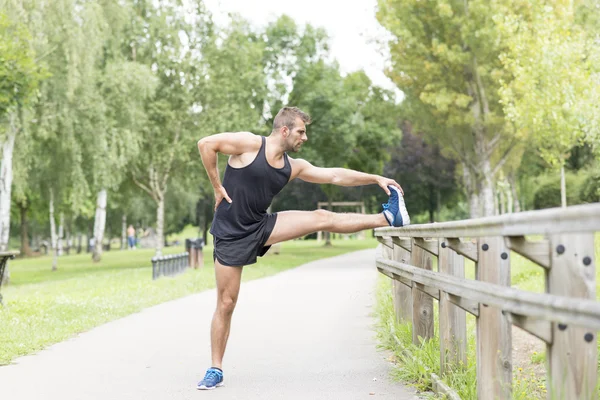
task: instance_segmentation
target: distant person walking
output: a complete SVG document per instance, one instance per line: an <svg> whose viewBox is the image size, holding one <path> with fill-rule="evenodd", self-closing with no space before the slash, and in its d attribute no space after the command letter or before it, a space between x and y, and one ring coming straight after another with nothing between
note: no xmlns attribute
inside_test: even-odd
<svg viewBox="0 0 600 400"><path fill-rule="evenodd" d="M197 389L213 389L223 384L222 360L229 335L232 314L236 304L240 287L242 267L256 262L258 257L264 255L273 244L301 237L317 231L326 231L338 233L352 233L367 229L386 226L400 227L410 223L399 184L392 179L342 168L319 168L302 159L294 159L288 156L287 152L298 152L307 139L306 127L310 122L310 117L296 107L284 107L276 115L270 137L264 137L248 132L221 133L203 138L198 143L199 152L215 193L215 214L210 231L214 237L214 257L217 288L217 307L212 321L211 334L212 367L208 369L203 380L197 384ZM319 184L335 184L341 186L355 186L377 184L390 196L381 213L371 215L334 213L326 210L306 211L286 211L270 214L267 210L273 199L287 183L296 178ZM229 158L222 183L217 169L217 153L228 154Z"/></svg>
<svg viewBox="0 0 600 400"><path fill-rule="evenodd" d="M135 230L133 226L131 225L129 225L128 229L127 227L128 244L129 250L131 250L135 249L136 242L135 237Z"/></svg>

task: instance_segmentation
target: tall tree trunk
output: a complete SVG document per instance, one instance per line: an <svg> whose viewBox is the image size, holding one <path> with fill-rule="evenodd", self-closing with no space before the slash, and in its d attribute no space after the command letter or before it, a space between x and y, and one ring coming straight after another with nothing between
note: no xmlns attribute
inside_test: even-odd
<svg viewBox="0 0 600 400"><path fill-rule="evenodd" d="M437 220L439 221L441 218L440 219L441 209L441 191L438 189L436 193L437 198L436 207Z"/></svg>
<svg viewBox="0 0 600 400"><path fill-rule="evenodd" d="M521 207L517 192L517 188L516 179L514 173L508 175L508 180L512 197L513 207L513 211L515 212L519 212L521 211Z"/></svg>
<svg viewBox="0 0 600 400"><path fill-rule="evenodd" d="M15 138L18 130L17 123L17 114L14 112L10 114L10 124L5 141L2 145L2 159L0 163L0 251L7 251L8 247L10 224L11 191L13 175L12 172L12 163Z"/></svg>
<svg viewBox="0 0 600 400"><path fill-rule="evenodd" d="M506 188L505 187L506 199L506 204L507 212L509 213L513 213L514 211L514 203L512 189L512 188L509 181L508 184Z"/></svg>
<svg viewBox="0 0 600 400"><path fill-rule="evenodd" d="M127 227L127 219L126 214L123 214L122 219L122 231L121 250L125 250L127 247L127 233L126 235Z"/></svg>
<svg viewBox="0 0 600 400"><path fill-rule="evenodd" d="M162 251L164 243L164 236L163 238L164 230L164 198L163 194L158 196L157 211L157 220L156 243L156 256L158 257L162 256Z"/></svg>
<svg viewBox="0 0 600 400"><path fill-rule="evenodd" d="M494 196L494 215L499 215L500 213L500 208L499 193L495 192L497 193Z"/></svg>
<svg viewBox="0 0 600 400"><path fill-rule="evenodd" d="M70 230L67 225L66 227L65 225L65 230L66 234L65 235L66 239L65 241L66 245L66 249L65 250L67 255L69 255L71 250L72 250L72 240Z"/></svg>
<svg viewBox="0 0 600 400"><path fill-rule="evenodd" d="M77 234L77 254L80 254L82 251L82 234L83 233L79 232Z"/></svg>
<svg viewBox="0 0 600 400"><path fill-rule="evenodd" d="M98 192L97 199L97 206L95 215L94 226L94 247L93 251L92 258L94 262L100 262L102 255L102 246L105 227L106 217L107 196L107 192L104 188Z"/></svg>
<svg viewBox="0 0 600 400"><path fill-rule="evenodd" d="M9 118L9 126L5 142L2 145L2 159L0 163L0 251L7 251L8 247L10 228L11 190L13 177L12 170L12 162L15 138L18 131L17 121L18 117L16 112L11 112ZM4 274L0 279L5 283L9 283L10 275L7 265Z"/></svg>
<svg viewBox="0 0 600 400"><path fill-rule="evenodd" d="M481 216L479 197L476 186L472 171L471 172L467 165L463 165L463 178L468 197L469 204L470 218L477 218Z"/></svg>
<svg viewBox="0 0 600 400"><path fill-rule="evenodd" d="M62 256L63 254L63 247L64 227L64 213L60 211L59 218L58 236L57 241L57 252L58 256Z"/></svg>
<svg viewBox="0 0 600 400"><path fill-rule="evenodd" d="M57 270L58 257L57 240L56 225L54 217L54 200L53 191L51 188L50 193L49 211L51 234L51 248L54 254L52 265L52 272Z"/></svg>
<svg viewBox="0 0 600 400"><path fill-rule="evenodd" d="M561 206L564 208L568 207L567 206L566 189L566 185L565 172L564 165L562 165L561 168L560 172L561 176L560 188L561 192Z"/></svg>
<svg viewBox="0 0 600 400"><path fill-rule="evenodd" d="M332 246L331 238L331 234L328 230L326 233L325 231L325 240L326 238L325 246ZM328 198L328 210L331 211L333 210L332 202L330 198Z"/></svg>
<svg viewBox="0 0 600 400"><path fill-rule="evenodd" d="M20 227L21 245L20 249L21 255L26 256L31 256L32 252L29 244L28 223L27 216L29 207L27 201L23 201L18 204L20 212Z"/></svg>
<svg viewBox="0 0 600 400"><path fill-rule="evenodd" d="M208 246L208 230L213 218L213 215L212 204L209 203L204 206L204 221L203 236L204 244Z"/></svg>
<svg viewBox="0 0 600 400"><path fill-rule="evenodd" d="M482 168L482 172L480 176L482 180L481 184L480 201L483 211L482 216L490 216L494 215L494 194L493 175L489 159L485 159L481 161Z"/></svg>
<svg viewBox="0 0 600 400"><path fill-rule="evenodd" d="M499 214L501 215L506 213L506 200L504 191L504 187L500 187L498 191L499 197L498 202L499 200Z"/></svg>

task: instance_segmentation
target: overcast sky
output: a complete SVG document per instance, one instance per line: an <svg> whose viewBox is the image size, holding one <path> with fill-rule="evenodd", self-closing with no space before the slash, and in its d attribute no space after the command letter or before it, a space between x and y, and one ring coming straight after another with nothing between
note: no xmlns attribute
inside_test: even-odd
<svg viewBox="0 0 600 400"><path fill-rule="evenodd" d="M299 24L309 23L314 26L325 28L329 34L332 55L338 60L343 73L363 69L375 84L390 89L395 89L394 85L383 73L387 57L381 54L381 45L376 44L374 40L384 41L387 33L378 23L375 17L376 6L377 0L361 0L357 1L339 0L205 0L205 4L214 15L215 20L219 25L227 24L227 14L233 12L241 14L244 18L257 25L265 25L282 14L287 14Z"/></svg>

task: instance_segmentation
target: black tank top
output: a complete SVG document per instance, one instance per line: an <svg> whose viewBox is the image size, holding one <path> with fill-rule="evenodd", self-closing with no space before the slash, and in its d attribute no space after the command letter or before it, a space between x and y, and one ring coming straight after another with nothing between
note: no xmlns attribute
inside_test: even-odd
<svg viewBox="0 0 600 400"><path fill-rule="evenodd" d="M248 165L242 168L234 168L227 164L222 183L232 201L231 205L223 198L216 211L210 231L214 236L224 239L233 239L247 236L261 227L267 215L267 210L273 199L289 181L291 174L291 165L288 159L287 153L284 153L284 166L280 168L274 168L267 162L265 150L266 144L266 137L261 137L262 145L255 159Z"/></svg>

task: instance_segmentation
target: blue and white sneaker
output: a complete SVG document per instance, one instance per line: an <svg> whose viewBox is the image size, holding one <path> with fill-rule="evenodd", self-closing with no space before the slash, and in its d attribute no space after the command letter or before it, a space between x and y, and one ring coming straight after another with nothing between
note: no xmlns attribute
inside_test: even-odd
<svg viewBox="0 0 600 400"><path fill-rule="evenodd" d="M407 211L402 193L399 189L393 186L387 186L391 194L388 203L383 204L383 213L386 219L390 226L399 227L406 226L410 224L410 218Z"/></svg>
<svg viewBox="0 0 600 400"><path fill-rule="evenodd" d="M209 368L206 373L204 379L197 384L197 389L202 390L211 390L217 387L223 386L223 373L220 369L216 368Z"/></svg>

